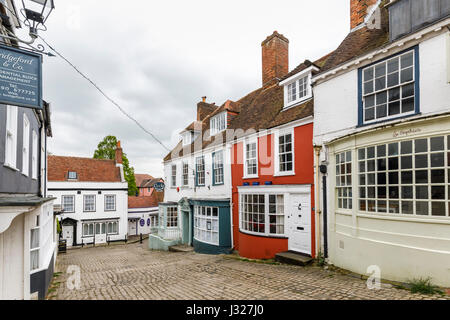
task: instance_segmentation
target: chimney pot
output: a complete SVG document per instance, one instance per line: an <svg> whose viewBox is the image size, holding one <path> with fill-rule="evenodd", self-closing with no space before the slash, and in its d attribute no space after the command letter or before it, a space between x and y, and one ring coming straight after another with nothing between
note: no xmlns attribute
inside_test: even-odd
<svg viewBox="0 0 450 320"><path fill-rule="evenodd" d="M202 101L205 102L206 102L207 98L205 95L203 98L202 96Z"/></svg>

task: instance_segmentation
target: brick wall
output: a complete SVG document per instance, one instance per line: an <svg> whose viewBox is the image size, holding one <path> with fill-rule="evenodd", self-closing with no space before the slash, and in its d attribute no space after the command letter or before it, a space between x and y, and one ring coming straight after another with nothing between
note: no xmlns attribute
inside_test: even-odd
<svg viewBox="0 0 450 320"><path fill-rule="evenodd" d="M363 23L368 11L368 8L373 5L378 1L376 0L350 0L351 4L350 5L351 25L351 29L352 29Z"/></svg>
<svg viewBox="0 0 450 320"><path fill-rule="evenodd" d="M262 76L263 86L270 84L274 79L278 79L286 75L289 71L289 40L282 35L275 31L272 35L262 42Z"/></svg>

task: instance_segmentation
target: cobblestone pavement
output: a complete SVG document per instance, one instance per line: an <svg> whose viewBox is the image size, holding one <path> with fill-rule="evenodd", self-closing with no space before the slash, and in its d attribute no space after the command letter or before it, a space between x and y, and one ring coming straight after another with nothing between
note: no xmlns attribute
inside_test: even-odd
<svg viewBox="0 0 450 320"><path fill-rule="evenodd" d="M416 294L384 285L382 289L377 291L367 289L365 281L354 277L316 267L303 268L294 266L252 263L221 256L213 256L190 253L172 253L146 250L146 243L142 244L134 244L69 250L67 254L58 255L56 271L58 276L54 279L54 289L49 290L49 299L68 300L181 300L215 300L219 299L228 300L277 300L354 299L420 299L443 298L440 296L431 297ZM81 273L81 285L79 290L70 290L67 285L74 282L67 281L71 275L67 274L68 266L79 266Z"/></svg>

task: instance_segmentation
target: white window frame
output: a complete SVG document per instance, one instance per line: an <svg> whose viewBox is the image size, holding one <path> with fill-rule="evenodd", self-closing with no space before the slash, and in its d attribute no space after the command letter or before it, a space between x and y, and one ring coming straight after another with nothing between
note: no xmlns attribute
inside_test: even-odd
<svg viewBox="0 0 450 320"><path fill-rule="evenodd" d="M358 161L357 183L358 189L358 204L357 213L377 216L382 215L397 217L432 219L450 219L449 201L450 175L449 176L450 166L448 155L450 151L450 134L430 135L388 142L367 146L357 147ZM432 140L436 140L444 136L444 144L443 149L432 150ZM363 160L361 150L375 147L375 158L368 158L366 153ZM433 214L434 204L441 204L444 208L444 215ZM426 151L416 150L416 141L427 141ZM433 191L438 188L443 190L444 199L433 198ZM427 204L428 214L418 213L418 203ZM390 160L398 158L398 169L390 170ZM379 170L378 160L386 160L386 170ZM390 146L394 147L397 143L398 150L397 155L388 153ZM392 183L390 179L390 173L397 173L398 183ZM412 205L412 213L405 212L403 205L408 203ZM379 156L378 147L386 146L386 155ZM379 188L386 188L386 198L379 197ZM419 173L425 174L427 182L417 181ZM411 182L403 182L404 174L411 174ZM386 184L379 184L379 175L385 175ZM368 188L375 188L375 197L369 197ZM369 183L368 174L375 174L374 184ZM403 152L402 147L411 144L411 152ZM375 161L375 168L368 170L368 161ZM411 198L403 194L407 187L411 192ZM419 197L419 188L426 193L427 197ZM392 196L392 189L397 189L398 197ZM426 162L426 166L418 165L418 159ZM375 205L374 210L369 210L369 201ZM443 165L437 165L436 159L443 159ZM405 165L403 161L410 157L410 165ZM361 183L360 176L366 176L365 184ZM365 210L361 209L362 200L366 202ZM433 181L433 178L442 177L442 181ZM398 206L398 213L394 211L396 202ZM385 210L381 203L385 202ZM432 157L442 155L442 158ZM363 190L365 188L365 196L363 197Z"/></svg>
<svg viewBox="0 0 450 320"><path fill-rule="evenodd" d="M75 213L75 195L63 195L62 198L61 202L62 208L63 209L65 213ZM65 199L69 199L67 198L72 198L72 204L73 210L69 211L65 211Z"/></svg>
<svg viewBox="0 0 450 320"><path fill-rule="evenodd" d="M172 164L171 167L171 188L176 188L177 186L177 166L176 164Z"/></svg>
<svg viewBox="0 0 450 320"><path fill-rule="evenodd" d="M283 192L278 192L275 190L257 190L251 191L239 192L239 228L241 233L274 238L284 238L288 236L287 227L287 213L289 197L287 193ZM251 231L244 225L250 225L249 216L248 221L244 218L244 206L250 205L244 201L245 197L256 197L264 197L264 232L259 232ZM275 224L276 230L277 227L282 225L283 232L270 233L270 225L271 227L270 218L271 216L282 217L282 223L278 223L278 220ZM278 211L278 207L282 206L283 209L281 213L280 212L270 213L270 197L275 195L275 201L276 211ZM278 201L278 197L282 197L284 199L281 205ZM253 201L250 206L254 206ZM254 225L257 222L253 222Z"/></svg>
<svg viewBox="0 0 450 320"><path fill-rule="evenodd" d="M362 123L365 125L383 121L388 121L395 118L413 115L416 113L416 106L420 102L416 100L417 95L416 88L416 68L418 67L416 64L416 52L414 48L412 49L383 60L362 69L361 89L362 95L362 110L363 116ZM366 98L370 96L375 96L386 91L387 97L386 104L386 117L377 118L377 105L376 98L374 98L374 119L366 121L366 114L367 110L366 105ZM401 61L401 57L412 53L412 79L413 80L402 83L401 80L401 71L411 68L411 66L402 69ZM385 63L385 88L377 91L375 86L377 77L375 73L376 67ZM402 112L403 100L411 99L412 97L414 100L413 110L408 112ZM400 102L399 113L393 115L389 115L389 105L396 102ZM388 85L388 76L396 73L398 71L398 84L390 87ZM397 59L399 64L397 71L389 73L388 66L388 62L393 60ZM403 97L403 87L408 85L413 85L414 92L412 96ZM399 98L391 101L390 102L389 91L397 88L400 89ZM365 71L372 68L373 70L373 80L366 81L365 75ZM365 91L365 84L369 82L373 82L373 92L366 94ZM382 78L382 76L377 78Z"/></svg>
<svg viewBox="0 0 450 320"><path fill-rule="evenodd" d="M194 206L194 239L203 243L219 246L220 242L220 221L219 223L220 207L202 206ZM214 216L214 210L217 210L217 214L218 215ZM215 241L213 235L217 236ZM209 240L206 238L209 234Z"/></svg>
<svg viewBox="0 0 450 320"><path fill-rule="evenodd" d="M201 156L196 157L195 162L195 181L196 187L204 187L206 184L206 167L205 156L203 155ZM203 183L200 183L199 180L199 173L202 173L203 175ZM200 165L203 165L203 171L199 171L198 169ZM202 160L202 163L199 162L199 160Z"/></svg>
<svg viewBox="0 0 450 320"><path fill-rule="evenodd" d="M185 146L190 145L193 141L193 136L194 136L193 132L189 131L185 131L187 132L182 133L182 142L183 146Z"/></svg>
<svg viewBox="0 0 450 320"><path fill-rule="evenodd" d="M29 160L30 156L30 128L31 124L26 114L23 114L23 135L22 156L22 174L26 176L29 176L30 162Z"/></svg>
<svg viewBox="0 0 450 320"><path fill-rule="evenodd" d="M184 187L185 187L189 186L189 162L183 162L182 165L182 183Z"/></svg>
<svg viewBox="0 0 450 320"><path fill-rule="evenodd" d="M4 165L12 169L17 170L17 146L18 112L18 107L14 106L6 105L6 129L5 152L5 158Z"/></svg>
<svg viewBox="0 0 450 320"><path fill-rule="evenodd" d="M40 227L38 224L36 227L31 229L30 231L30 272L32 272L40 269L40 262L41 264L40 257L41 242L40 235L41 237ZM33 233L37 231L37 239L38 243L36 247L33 247ZM33 263L33 259L31 257L33 255L37 255L37 266L33 266L32 263Z"/></svg>
<svg viewBox="0 0 450 320"><path fill-rule="evenodd" d="M355 193L353 188L354 174L353 166L355 161L352 150L346 150L341 152L340 152L335 155L335 177L336 179L335 184L336 188L335 189L336 201L335 205L338 210L348 211L352 211L353 207L353 196ZM351 171L352 172L348 173L349 166ZM341 171L344 167L345 172ZM336 162L339 158L339 164ZM339 171L337 170L339 165Z"/></svg>
<svg viewBox="0 0 450 320"><path fill-rule="evenodd" d="M295 128L291 128L287 129L279 130L276 131L274 136L275 142L275 176L286 176L295 175L295 137L294 132L295 134ZM286 171L281 171L280 168L280 147L279 140L281 136L285 136L287 135L291 135L291 139L292 149L291 153L292 155L292 170ZM289 153L284 153L287 154Z"/></svg>
<svg viewBox="0 0 450 320"><path fill-rule="evenodd" d="M213 173L214 185L222 185L225 183L224 178L224 150L220 150L218 151L213 152L212 157L213 155L213 165L212 163L213 169ZM221 171L221 175L216 175L216 172L220 170ZM217 160L217 155L220 155L220 162L218 161ZM217 177L222 177L218 181Z"/></svg>
<svg viewBox="0 0 450 320"><path fill-rule="evenodd" d="M227 123L228 117L227 112L223 112L211 118L210 123L210 135L213 136L217 134L226 130L227 128Z"/></svg>
<svg viewBox="0 0 450 320"><path fill-rule="evenodd" d="M83 195L83 212L87 213L92 212L96 212L96 195L88 194L90 195ZM86 210L87 201L86 201L88 197L93 197L94 201L93 206L93 210Z"/></svg>
<svg viewBox="0 0 450 320"><path fill-rule="evenodd" d="M78 176L77 172L73 171L69 171L68 174L68 180L77 180L78 178ZM75 178L73 178L72 179L71 174L75 174Z"/></svg>
<svg viewBox="0 0 450 320"><path fill-rule="evenodd" d="M179 225L178 208L177 206L172 206L165 208L167 209L166 214L166 226L169 230L170 229L178 228ZM169 214L170 212L170 216Z"/></svg>
<svg viewBox="0 0 450 320"><path fill-rule="evenodd" d="M311 87L312 79L312 70L318 70L316 67L312 66L299 73L281 82L280 85L284 86L284 109L290 108L306 101L312 98L312 85ZM296 92L295 99L292 99L292 86L295 85L295 90ZM305 93L302 96L301 93ZM305 81L306 83L306 88L305 85Z"/></svg>
<svg viewBox="0 0 450 320"><path fill-rule="evenodd" d="M33 128L32 133L32 179L37 180L38 176L38 137L36 132Z"/></svg>
<svg viewBox="0 0 450 320"><path fill-rule="evenodd" d="M247 140L243 142L244 166L244 171L243 178L246 179L251 179L258 178L259 176L259 156L258 158L259 152L259 147L258 145L259 139L255 138L257 139ZM247 155L247 146L255 143L256 149L255 148L256 153L256 158L248 158ZM249 167L248 166L250 160L256 160L256 174L249 174L248 171Z"/></svg>
<svg viewBox="0 0 450 320"><path fill-rule="evenodd" d="M112 194L106 194L105 196L104 194L105 202L105 212L112 212L117 211L116 195ZM108 199L113 199L112 203L113 205L113 207L108 208L108 204L112 204L110 203L112 202L108 203Z"/></svg>

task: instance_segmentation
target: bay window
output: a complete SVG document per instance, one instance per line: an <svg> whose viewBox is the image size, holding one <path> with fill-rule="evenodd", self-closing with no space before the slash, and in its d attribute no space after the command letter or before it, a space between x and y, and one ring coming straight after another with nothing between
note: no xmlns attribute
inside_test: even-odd
<svg viewBox="0 0 450 320"><path fill-rule="evenodd" d="M435 136L437 137L415 139L358 149L359 179L359 210L368 213L381 213L403 215L449 217L450 206L449 202L450 198L450 169L449 165L450 157L450 136Z"/></svg>
<svg viewBox="0 0 450 320"><path fill-rule="evenodd" d="M196 206L194 210L194 238L199 241L209 243L215 245L219 245L219 208L215 207Z"/></svg>
<svg viewBox="0 0 450 320"><path fill-rule="evenodd" d="M415 64L417 52L416 50L411 50L406 52L385 60L374 65L367 67L362 70L362 122L359 124L368 124L382 120L388 120L397 117L415 114L418 103L418 83L416 83L416 73L419 67Z"/></svg>
<svg viewBox="0 0 450 320"><path fill-rule="evenodd" d="M285 234L285 198L283 194L242 194L240 197L240 225L241 231L263 235L270 236L281 236Z"/></svg>
<svg viewBox="0 0 450 320"><path fill-rule="evenodd" d="M171 228L178 227L178 207L167 207L167 227Z"/></svg>
<svg viewBox="0 0 450 320"><path fill-rule="evenodd" d="M352 209L352 200L353 196L352 181L352 154L351 150L346 152L343 152L336 155L336 178L337 200L337 207L340 209Z"/></svg>

